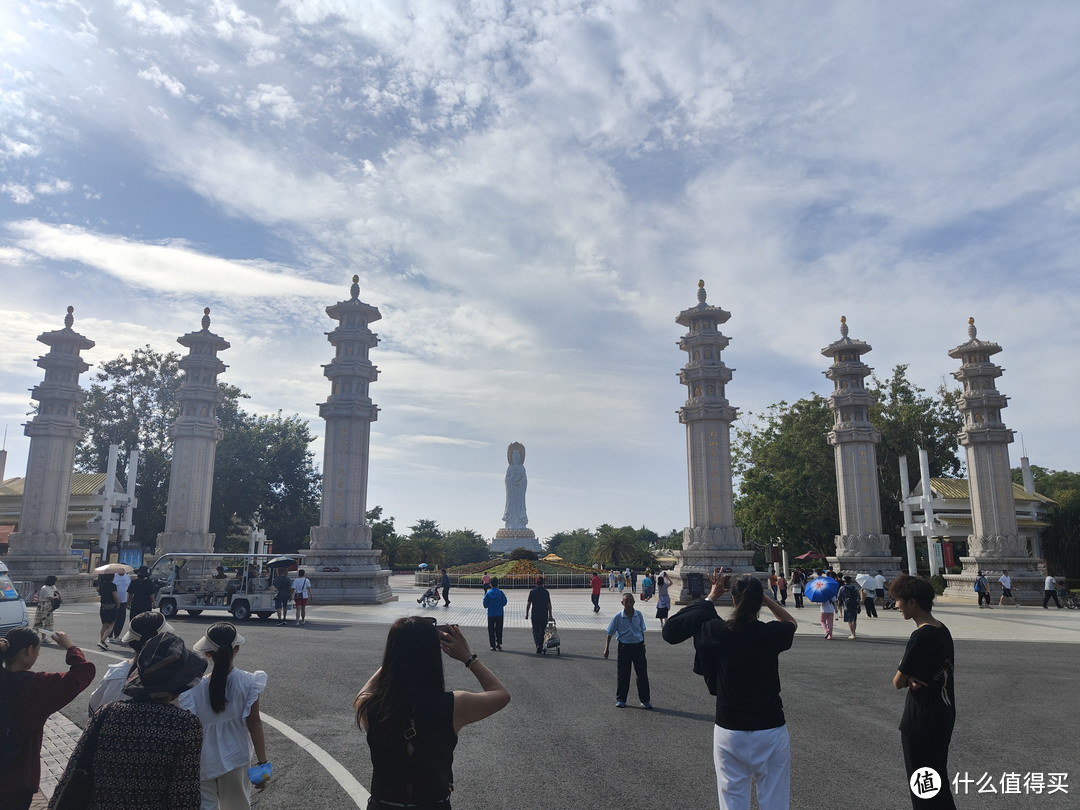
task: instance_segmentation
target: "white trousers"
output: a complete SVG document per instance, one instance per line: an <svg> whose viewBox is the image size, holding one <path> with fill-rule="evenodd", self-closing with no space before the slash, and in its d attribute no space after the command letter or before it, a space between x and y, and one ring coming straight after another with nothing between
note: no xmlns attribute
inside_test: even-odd
<svg viewBox="0 0 1080 810"><path fill-rule="evenodd" d="M247 777L248 766L242 766L213 779L202 780L200 784L201 803L200 810L247 810L251 807L250 800L250 783Z"/></svg>
<svg viewBox="0 0 1080 810"><path fill-rule="evenodd" d="M720 810L749 810L751 797L751 778L756 782L758 803L761 810L790 810L790 740L786 726L764 730L744 731L726 729L714 724L714 744L713 755L716 774Z"/></svg>

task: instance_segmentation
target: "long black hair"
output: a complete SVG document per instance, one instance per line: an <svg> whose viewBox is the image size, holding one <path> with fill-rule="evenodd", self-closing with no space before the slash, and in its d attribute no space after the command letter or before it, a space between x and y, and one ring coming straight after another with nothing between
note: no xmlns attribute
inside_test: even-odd
<svg viewBox="0 0 1080 810"><path fill-rule="evenodd" d="M431 618L414 616L397 619L389 630L380 673L373 686L371 694L358 698L355 705L358 726L362 714L367 716L370 728L378 727L392 733L394 729L404 728L410 721L416 708L432 702L445 691L442 660L438 632Z"/></svg>
<svg viewBox="0 0 1080 810"><path fill-rule="evenodd" d="M732 630L737 630L747 626L757 619L760 610L763 603L764 590L761 581L752 575L743 575L734 581L731 587L730 592L736 607L726 622L727 627Z"/></svg>
<svg viewBox="0 0 1080 810"><path fill-rule="evenodd" d="M228 676L231 669L236 643L237 631L235 626L227 622L217 622L206 631L206 638L218 645L216 650L212 653L213 667L209 684L209 696L211 706L215 713L222 713L226 707L226 688Z"/></svg>
<svg viewBox="0 0 1080 810"><path fill-rule="evenodd" d="M7 668L14 660L17 655L25 649L39 646L40 640L37 632L28 628L14 628L8 632L4 638L0 640L0 659L4 665L0 677L7 679Z"/></svg>

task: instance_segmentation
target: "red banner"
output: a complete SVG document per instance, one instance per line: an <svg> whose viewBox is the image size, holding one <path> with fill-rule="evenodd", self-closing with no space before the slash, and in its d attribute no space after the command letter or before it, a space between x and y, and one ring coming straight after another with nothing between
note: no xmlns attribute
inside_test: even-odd
<svg viewBox="0 0 1080 810"><path fill-rule="evenodd" d="M950 568L956 566L956 560L953 543L949 542L943 542L943 558L945 567Z"/></svg>

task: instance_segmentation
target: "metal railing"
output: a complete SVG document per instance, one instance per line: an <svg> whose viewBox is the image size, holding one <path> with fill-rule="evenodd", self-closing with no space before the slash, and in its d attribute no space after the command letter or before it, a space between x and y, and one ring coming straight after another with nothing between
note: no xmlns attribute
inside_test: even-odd
<svg viewBox="0 0 1080 810"><path fill-rule="evenodd" d="M545 587L552 589L577 588L590 588L592 572L569 572L553 574L543 574ZM500 589L530 589L536 586L536 575L509 575L497 577ZM472 574L458 575L450 574L451 588L483 588L482 574ZM416 572L414 576L414 585L426 588L441 581L441 572Z"/></svg>

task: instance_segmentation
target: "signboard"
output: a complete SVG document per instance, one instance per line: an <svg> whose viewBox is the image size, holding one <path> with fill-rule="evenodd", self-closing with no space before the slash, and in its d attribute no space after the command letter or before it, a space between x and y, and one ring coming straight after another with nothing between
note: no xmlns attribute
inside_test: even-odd
<svg viewBox="0 0 1080 810"><path fill-rule="evenodd" d="M932 539L930 543L932 552L938 570L941 570L944 566L942 544Z"/></svg>
<svg viewBox="0 0 1080 810"><path fill-rule="evenodd" d="M945 567L950 568L956 566L956 561L954 545L950 542L944 542L943 545L944 563Z"/></svg>
<svg viewBox="0 0 1080 810"><path fill-rule="evenodd" d="M704 578L702 574L697 572L689 572L685 574L688 593L691 598L697 598L705 595L704 582Z"/></svg>
<svg viewBox="0 0 1080 810"><path fill-rule="evenodd" d="M143 549L140 547L123 548L118 551L118 562L129 565L135 569L139 568L143 563Z"/></svg>

